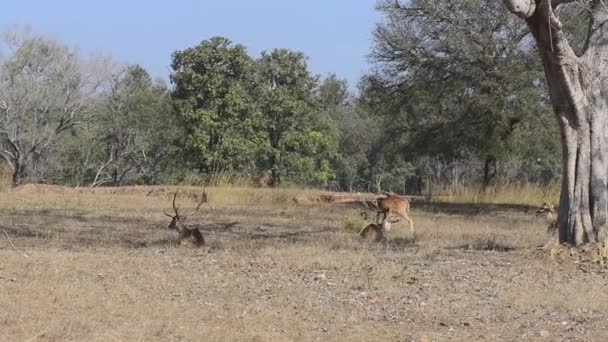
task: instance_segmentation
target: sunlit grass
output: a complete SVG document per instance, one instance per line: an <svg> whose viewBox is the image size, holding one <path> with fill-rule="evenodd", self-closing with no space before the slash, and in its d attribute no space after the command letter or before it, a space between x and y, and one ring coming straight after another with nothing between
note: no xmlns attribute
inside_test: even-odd
<svg viewBox="0 0 608 342"><path fill-rule="evenodd" d="M560 188L560 183L553 183L546 185L529 183L523 184L502 184L491 186L485 189L480 187L466 186L452 186L436 190L430 201L437 202L460 203L471 204L509 204L532 205L539 205L545 202L550 203L557 203L559 198Z"/></svg>

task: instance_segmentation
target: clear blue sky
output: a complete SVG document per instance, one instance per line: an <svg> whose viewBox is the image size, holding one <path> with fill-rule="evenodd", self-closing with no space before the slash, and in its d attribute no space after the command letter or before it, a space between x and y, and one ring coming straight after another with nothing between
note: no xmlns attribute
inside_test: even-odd
<svg viewBox="0 0 608 342"><path fill-rule="evenodd" d="M118 62L142 64L153 76L168 79L170 56L173 51L193 46L214 35L222 35L247 46L250 54L256 57L261 51L276 48L287 48L302 51L309 57L310 68L314 73L322 75L334 72L354 85L361 74L370 69L366 58L371 46L371 31L380 17L374 10L375 0L310 0L304 1L282 0L163 0L3 0L0 10L0 30L4 31L13 25L30 25L34 32L52 36L72 45L79 46L84 52L99 51L112 55Z"/></svg>

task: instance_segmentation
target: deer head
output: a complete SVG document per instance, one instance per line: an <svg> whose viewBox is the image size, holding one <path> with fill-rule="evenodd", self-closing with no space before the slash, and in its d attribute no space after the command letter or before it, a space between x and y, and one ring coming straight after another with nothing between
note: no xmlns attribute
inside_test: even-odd
<svg viewBox="0 0 608 342"><path fill-rule="evenodd" d="M537 216L540 215L545 214L549 215L557 213L556 212L555 206L551 204L552 205L550 205L545 202L536 212Z"/></svg>
<svg viewBox="0 0 608 342"><path fill-rule="evenodd" d="M184 223L190 215L195 214L199 210L203 203L207 202L207 194L204 187L203 192L195 210L188 213L184 215L179 213L180 206L176 204L177 192L175 192L173 198L172 202L172 206L174 214L170 214L166 212L163 213L172 219L169 225L168 224L168 229L173 230L179 230L180 226L185 226Z"/></svg>

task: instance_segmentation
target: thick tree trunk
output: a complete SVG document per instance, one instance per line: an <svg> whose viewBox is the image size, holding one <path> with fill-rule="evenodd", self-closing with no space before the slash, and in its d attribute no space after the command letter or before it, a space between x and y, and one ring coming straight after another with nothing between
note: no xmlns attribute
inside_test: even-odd
<svg viewBox="0 0 608 342"><path fill-rule="evenodd" d="M608 38L608 29L604 25L608 17L608 10L601 1L592 1L584 5L590 7L586 13L591 13L589 35L581 52L575 53L561 29L561 24L555 8L566 1L548 0L504 0L509 10L526 20L537 42L548 84L553 107L560 127L563 151L562 185L558 221L560 242L565 242L577 245L588 243L608 241L607 221L608 215L608 69L608 47L605 42Z"/></svg>
<svg viewBox="0 0 608 342"><path fill-rule="evenodd" d="M13 164L13 175L12 180L13 186L17 186L21 184L22 180L23 170L23 168L20 162L16 161Z"/></svg>
<svg viewBox="0 0 608 342"><path fill-rule="evenodd" d="M493 179L494 180L497 173L497 161L495 157L493 156L486 156L484 164L484 175L483 184L484 190L493 183Z"/></svg>
<svg viewBox="0 0 608 342"><path fill-rule="evenodd" d="M279 187L281 182L280 175L280 154L278 157L277 154L278 154L276 149L273 149L272 155L270 157L271 170L272 182L272 186L275 187Z"/></svg>

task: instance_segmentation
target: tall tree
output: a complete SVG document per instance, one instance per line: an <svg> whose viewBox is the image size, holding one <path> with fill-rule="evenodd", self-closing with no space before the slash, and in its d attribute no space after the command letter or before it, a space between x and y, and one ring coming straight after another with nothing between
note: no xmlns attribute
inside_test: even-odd
<svg viewBox="0 0 608 342"><path fill-rule="evenodd" d="M108 89L99 95L99 99L87 115L83 116L80 123L61 139L60 146L53 156L59 163L51 163L50 180L79 186L87 184L93 186L109 185L116 186L135 183L152 184L160 182L162 177L176 169L182 156L178 148L181 143L182 132L170 98L170 91L162 81L153 81L145 69L137 65L131 65L117 71L111 79Z"/></svg>
<svg viewBox="0 0 608 342"><path fill-rule="evenodd" d="M331 74L324 79L321 83L318 88L318 96L322 106L327 110L331 110L343 105L345 105L350 96L348 89L348 85L347 80L339 79L336 74Z"/></svg>
<svg viewBox="0 0 608 342"><path fill-rule="evenodd" d="M35 181L41 179L40 170L44 168L42 164L48 153L63 133L77 125L83 114L89 110L103 85L106 75L102 63L95 63L83 59L76 50L68 48L59 42L32 34L27 30L5 32L2 47L8 54L0 63L0 155L8 164L13 172L13 183L17 185L28 179Z"/></svg>
<svg viewBox="0 0 608 342"><path fill-rule="evenodd" d="M250 94L254 72L253 60L249 57L244 46L232 43L228 38L214 37L192 48L175 52L173 56L171 80L175 85L173 96L179 113L185 121L187 136L187 146L196 156L195 160L203 172L227 169L239 169L250 163L261 140L256 138L256 108Z"/></svg>
<svg viewBox="0 0 608 342"><path fill-rule="evenodd" d="M552 0L503 0L508 9L525 21L537 43L549 88L552 104L561 132L563 151L562 185L558 223L560 241L578 245L587 243L608 242L608 71L605 67L608 60L608 26L608 8L603 0L574 1ZM566 31L569 15L585 24L585 30L573 33Z"/></svg>
<svg viewBox="0 0 608 342"><path fill-rule="evenodd" d="M130 178L149 184L158 181L161 170L169 167L168 163L176 161L175 142L178 138L178 128L167 88L163 83L153 81L145 69L132 64L113 77L111 88L94 117L90 118L95 125L96 148L100 155L96 165L96 170L92 185L110 184L116 186L121 185Z"/></svg>
<svg viewBox="0 0 608 342"><path fill-rule="evenodd" d="M332 131L332 120L321 112L315 93L317 79L311 75L308 69L306 58L302 53L283 49L276 49L269 52L263 52L261 58L257 61L258 69L258 98L262 120L262 128L266 134L268 147L268 159L275 180L279 183L281 171L284 161L288 160L293 169L307 169L314 173L321 179L326 178L329 166L324 157L335 152L335 135Z"/></svg>
<svg viewBox="0 0 608 342"><path fill-rule="evenodd" d="M528 30L520 23L507 15L501 5L492 0L417 0L407 1L381 0L377 6L385 16L385 21L378 26L374 33L376 45L372 55L388 91L401 98L400 119L409 121L412 137L409 148L448 159L459 158L474 150L484 161L484 184L490 184L496 173L497 161L507 153L509 139L517 126L539 110L527 110L535 106L543 108L542 97L544 91L541 80L543 76L526 39Z"/></svg>

